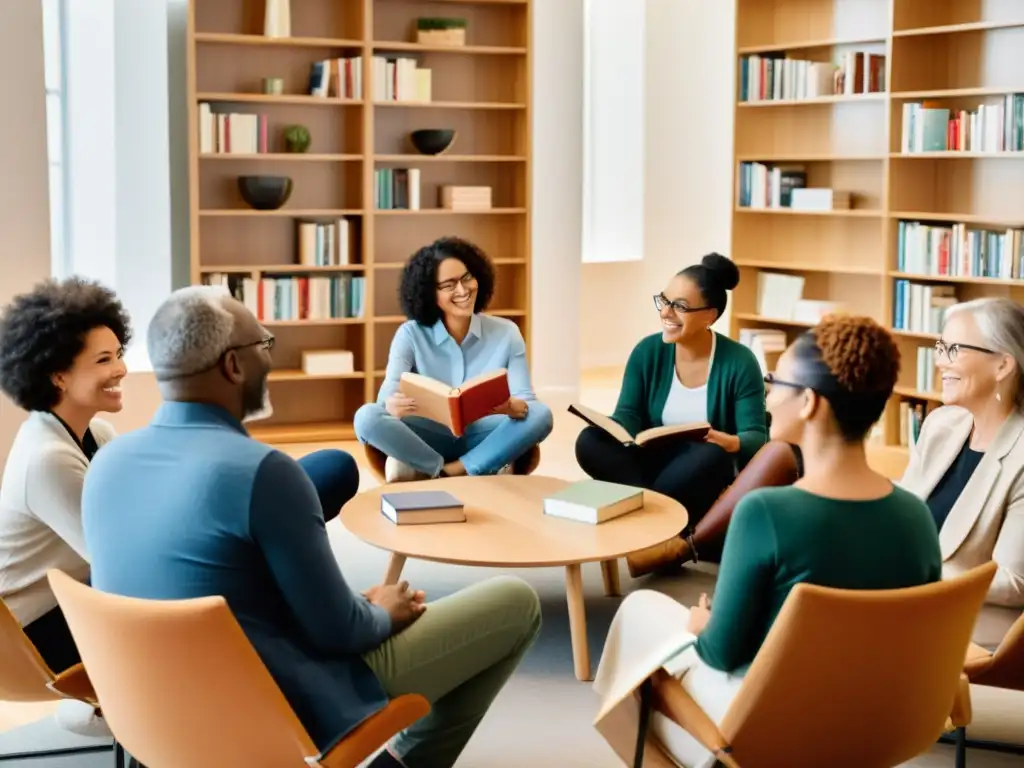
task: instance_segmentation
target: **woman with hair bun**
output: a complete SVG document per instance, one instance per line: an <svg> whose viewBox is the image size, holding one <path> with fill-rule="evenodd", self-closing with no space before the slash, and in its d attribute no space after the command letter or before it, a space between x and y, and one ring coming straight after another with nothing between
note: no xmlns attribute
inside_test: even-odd
<svg viewBox="0 0 1024 768"><path fill-rule="evenodd" d="M712 427L703 443L668 437L641 447L625 445L598 427L586 427L576 441L576 457L582 469L592 478L650 489L676 499L688 509L688 528L677 538L627 557L630 574L636 577L680 562L687 545L684 538L767 439L765 392L760 366L749 349L710 328L727 307L727 292L738 286L739 270L730 259L713 252L673 277L663 291L653 297L661 322L661 332L642 339L629 357L613 419L633 435L652 427L707 422ZM715 559L715 552L701 552L702 559Z"/></svg>
<svg viewBox="0 0 1024 768"><path fill-rule="evenodd" d="M612 622L594 685L602 700L597 730L612 733L613 714L652 675L656 686L672 675L715 722L721 722L791 590L800 582L847 590L891 590L938 582L943 570L937 530L926 502L869 468L864 440L880 417L896 383L900 364L899 349L889 333L869 317L829 317L803 335L780 356L775 375L768 375L772 438L801 446L806 473L794 485L753 490L738 502L726 538L712 607L706 596L689 611L667 596L650 590L637 590L624 600ZM648 733L682 766L707 765L713 760L708 750L666 716L653 712Z"/></svg>

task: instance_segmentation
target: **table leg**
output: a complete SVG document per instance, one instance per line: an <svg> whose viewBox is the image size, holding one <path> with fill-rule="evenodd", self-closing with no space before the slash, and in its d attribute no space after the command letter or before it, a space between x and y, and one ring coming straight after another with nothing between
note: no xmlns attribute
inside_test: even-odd
<svg viewBox="0 0 1024 768"><path fill-rule="evenodd" d="M384 579L383 585L396 584L399 580L406 561L406 556L398 553L391 553L389 563Z"/></svg>
<svg viewBox="0 0 1024 768"><path fill-rule="evenodd" d="M575 673L578 680L585 681L592 679L586 628L586 621L581 570L579 563L566 566L566 582L567 600Z"/></svg>
<svg viewBox="0 0 1024 768"><path fill-rule="evenodd" d="M606 560L601 562L601 568L604 586L605 595L611 597L621 596L619 573L618 559Z"/></svg>

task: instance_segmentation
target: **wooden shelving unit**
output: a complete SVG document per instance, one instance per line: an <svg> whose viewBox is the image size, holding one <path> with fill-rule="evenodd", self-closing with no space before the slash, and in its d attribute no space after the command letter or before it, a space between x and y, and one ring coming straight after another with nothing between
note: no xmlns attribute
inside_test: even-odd
<svg viewBox="0 0 1024 768"><path fill-rule="evenodd" d="M345 275L364 279L363 313L357 317L261 319L277 338L271 384L275 416L253 426L254 437L278 443L351 439L355 409L378 395L393 333L403 321L397 291L403 263L415 250L443 235L458 235L474 241L494 259L498 280L490 312L516 321L529 345L531 174L531 0L290 0L291 37L269 38L263 35L264 0L190 0L188 34L188 66L191 257L191 282L200 283L226 275L242 279L309 278ZM201 152L200 105L206 103L215 112L266 115L266 152L240 154ZM300 220L334 220L347 218L352 237L348 265L316 266L299 264L297 227ZM374 100L374 56L411 58L432 72L430 102ZM361 59L361 99L309 95L312 64L341 57ZM421 210L377 210L374 171L380 168L420 169ZM242 201L235 178L253 174L284 175L294 180L291 198L278 210L256 211ZM417 44L415 29L417 17L458 17L467 21L466 45L457 47ZM439 209L440 185L491 186L494 207L484 212ZM355 374L308 376L301 368L303 350L346 349L354 352ZM458 133L448 152L435 156L419 155L407 140L410 131L446 127ZM283 136L285 126L306 125L313 140L307 153L288 153ZM262 79L281 77L284 87L281 95L262 94Z"/></svg>
<svg viewBox="0 0 1024 768"><path fill-rule="evenodd" d="M990 237L986 245L988 269L947 268L958 256L940 243L965 240L959 229L952 238L936 228L923 237L921 226L998 232L1024 228L1024 156L1016 127L995 145L1004 126L989 126L996 134L983 144L927 151L931 145L906 144L904 120L914 126L905 104L972 113L1006 103L1006 97L1024 93L1024 3L1014 0L737 0L736 50L737 64L734 153L735 168L732 255L741 268L741 281L733 299L731 334L738 338L743 328L779 329L791 340L812 323L759 315L759 273L770 272L803 277L803 299L838 302L847 310L870 315L894 331L904 358L899 385L880 425L881 442L896 451L908 444L908 411L941 404L936 376L932 388L919 386L934 360L922 356L938 337L936 325L907 324L899 315L907 296L898 285L904 281L954 293L956 301L999 294L1024 302L1024 287L1016 254L1007 273L994 272L999 246ZM751 92L749 57L792 59L845 65L852 51L884 56L876 92L838 95L810 88L811 98L773 98ZM748 207L745 195L750 176L742 171L743 163L803 168L805 186L851 192L850 210L801 211ZM802 65L766 64L792 80ZM916 226L911 242L906 227Z"/></svg>

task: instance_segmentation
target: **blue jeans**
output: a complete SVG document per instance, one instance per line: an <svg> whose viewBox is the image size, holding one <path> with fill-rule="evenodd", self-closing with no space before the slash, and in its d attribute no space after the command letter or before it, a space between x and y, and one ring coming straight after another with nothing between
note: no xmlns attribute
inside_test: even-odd
<svg viewBox="0 0 1024 768"><path fill-rule="evenodd" d="M538 401L530 401L526 419L515 420L503 415L488 416L469 425L464 436L458 437L439 423L420 417L411 416L400 420L391 416L382 405L371 403L361 406L355 414L354 425L357 438L389 456L430 477L437 477L445 463L460 460L469 475L490 475L519 458L549 435L553 426L553 417L549 407Z"/></svg>
<svg viewBox="0 0 1024 768"><path fill-rule="evenodd" d="M325 522L329 521L338 515L342 506L357 493L359 484L359 469L352 456L342 450L326 449L313 452L297 460L315 486L321 505Z"/></svg>

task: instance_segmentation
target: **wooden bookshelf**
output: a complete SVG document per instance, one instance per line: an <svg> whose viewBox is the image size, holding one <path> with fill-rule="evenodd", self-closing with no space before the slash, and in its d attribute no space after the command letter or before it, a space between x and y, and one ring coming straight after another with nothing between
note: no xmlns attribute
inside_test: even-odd
<svg viewBox="0 0 1024 768"><path fill-rule="evenodd" d="M277 338L270 382L275 414L252 429L255 437L276 443L351 439L353 415L360 405L377 397L394 331L405 320L397 297L402 265L412 252L441 236L457 235L474 241L493 258L498 280L490 311L518 323L529 346L531 174L531 0L290 0L291 37L270 38L263 35L264 0L190 0L188 30L188 68L191 259L191 282L227 281L243 295L262 279L362 279L362 313L348 290L349 308L318 319L265 311L261 321ZM374 57L411 59L431 72L430 101L380 100L375 81ZM298 228L301 221L331 222L344 218L349 224L348 264L300 262ZM244 127L257 135L246 153L222 151L200 135L205 103L213 113L264 115L265 123ZM419 170L420 209L378 209L375 171L384 168ZM289 200L278 210L250 209L237 190L237 176L258 174L289 176L294 184ZM360 60L361 89L322 96L309 93L313 63L338 58ZM456 47L415 42L417 17L456 17L466 20L466 45ZM310 376L302 371L303 350L346 349L354 353L355 373ZM440 208L440 186L490 186L493 208L481 212ZM412 130L445 127L456 131L455 143L442 155L420 155L407 138ZM312 141L306 153L288 152L283 129L296 124L308 127ZM282 78L282 94L263 93L263 78Z"/></svg>
<svg viewBox="0 0 1024 768"><path fill-rule="evenodd" d="M904 359L899 384L879 426L879 442L893 451L905 450L910 407L930 409L941 403L933 363L927 352L939 335L936 315L911 323L903 305L941 302L923 291L951 291L957 301L1000 294L1024 302L1020 257L1006 231L1024 227L1024 149L1018 129L996 124L997 109L1016 93L1024 103L1024 2L1007 0L736 0L736 86L732 255L741 269L741 283L735 291L730 331L737 339L744 329L778 329L790 340L813 322L764 315L759 300L759 275L770 273L803 277L802 299L837 303L844 310L870 315L894 331ZM781 201L781 193L772 194L771 174L749 169L748 162L792 172L786 182L850 193L849 209L811 211L769 207ZM882 63L866 84L853 75L854 94L829 92L828 64L857 67L855 53L883 56ZM963 117L952 131L942 115L905 106L917 104L927 109L949 109L951 117L984 109L984 117ZM784 58L827 65L761 63L760 58ZM924 286L910 298L901 287L902 281ZM978 246L984 240L988 267L979 268ZM767 175L767 195L750 193L751 183L761 189ZM771 92L760 86L771 67ZM776 88L776 72L792 85ZM809 86L797 84L802 76L815 81ZM871 56L860 57L869 72ZM987 137L978 120L989 123Z"/></svg>

